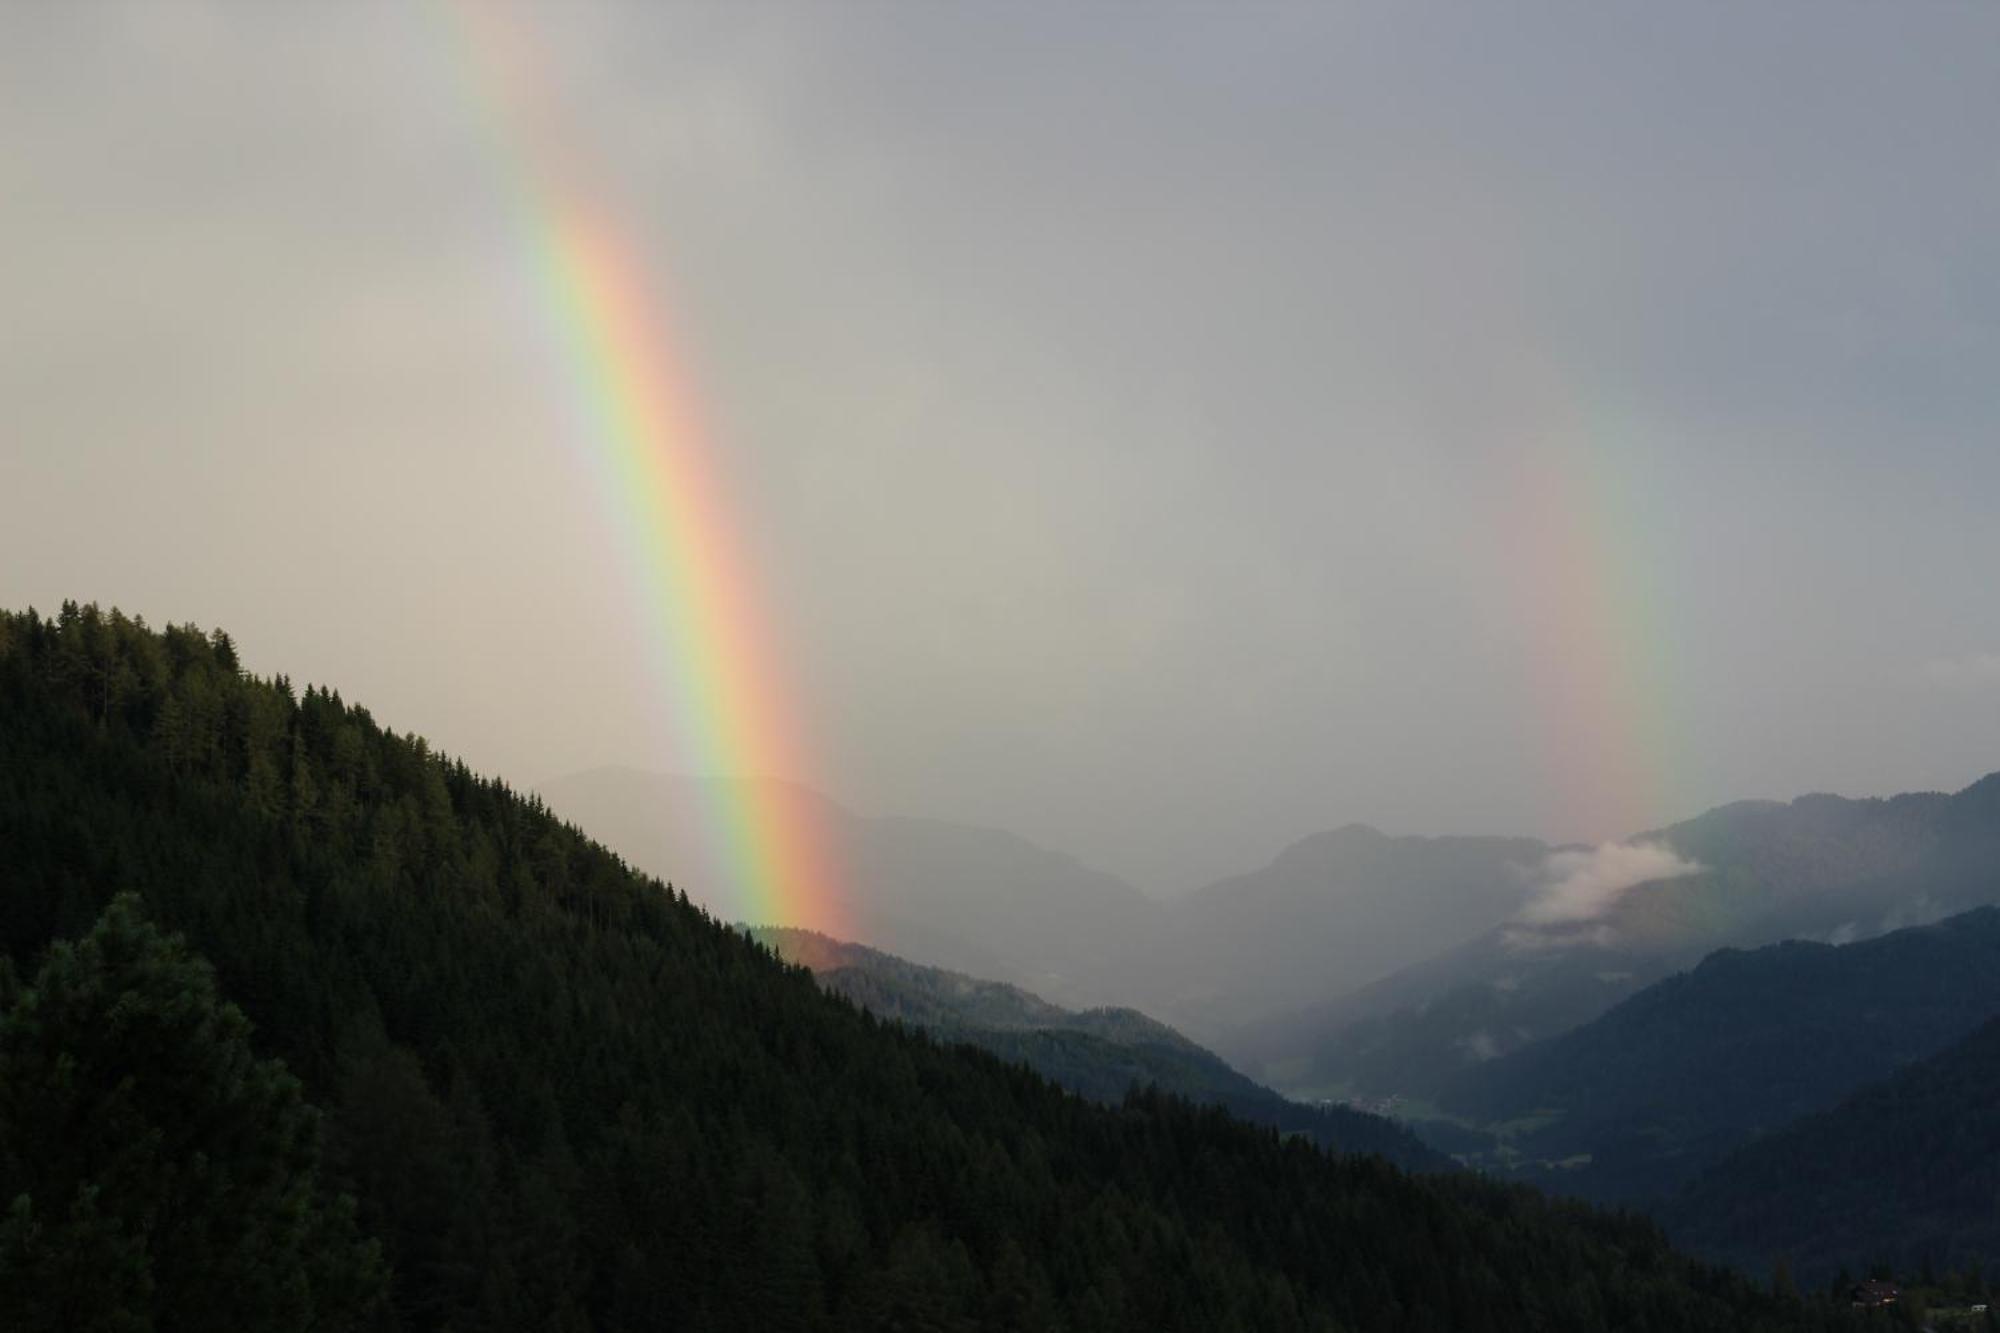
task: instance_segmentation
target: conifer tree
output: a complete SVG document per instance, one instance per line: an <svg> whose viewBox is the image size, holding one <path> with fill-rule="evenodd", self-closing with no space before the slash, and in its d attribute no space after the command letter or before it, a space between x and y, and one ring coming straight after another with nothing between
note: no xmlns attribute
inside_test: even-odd
<svg viewBox="0 0 2000 1333"><path fill-rule="evenodd" d="M328 1201L317 1188L318 1118L281 1062L255 1058L244 1014L219 999L209 965L146 921L136 897L123 895L113 901L85 940L56 945L28 986L12 988L0 1027L0 1328L56 1330L337 1329L364 1315L381 1280L373 1247L355 1240L350 1203Z"/></svg>

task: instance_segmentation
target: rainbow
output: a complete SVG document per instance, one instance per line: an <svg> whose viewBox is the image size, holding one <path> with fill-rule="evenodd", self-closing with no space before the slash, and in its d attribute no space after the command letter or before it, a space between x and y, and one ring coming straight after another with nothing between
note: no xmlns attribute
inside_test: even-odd
<svg viewBox="0 0 2000 1333"><path fill-rule="evenodd" d="M1518 372L1498 414L1514 431L1515 474L1502 492L1501 566L1513 571L1518 614L1537 646L1526 672L1537 707L1544 783L1562 802L1564 824L1558 836L1595 840L1630 836L1659 825L1683 800L1674 777L1686 769L1670 686L1677 649L1664 616L1672 601L1661 576L1666 565L1648 545L1665 517L1627 459L1633 425L1596 411L1549 365L1528 361Z"/></svg>
<svg viewBox="0 0 2000 1333"><path fill-rule="evenodd" d="M748 923L799 925L846 937L838 859L824 814L811 798L770 779L812 774L804 734L779 667L783 659L762 616L758 583L736 537L735 519L717 475L715 445L702 428L643 258L562 134L528 34L489 0L445 0L444 13L465 59L467 93L481 112L507 176L517 223L535 269L535 286L573 396L577 438L626 549L681 744L675 767L733 780L711 784L705 821L717 845L710 860L733 886L728 905L714 901L723 885L693 885L715 909Z"/></svg>

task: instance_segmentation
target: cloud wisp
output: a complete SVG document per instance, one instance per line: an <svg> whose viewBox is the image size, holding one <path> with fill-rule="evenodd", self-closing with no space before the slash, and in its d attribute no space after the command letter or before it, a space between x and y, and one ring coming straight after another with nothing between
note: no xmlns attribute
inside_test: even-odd
<svg viewBox="0 0 2000 1333"><path fill-rule="evenodd" d="M1605 920L1629 891L1641 885L1698 873L1703 867L1660 842L1607 842L1592 847L1557 850L1546 857L1537 876L1538 883L1507 934L1508 943L1523 948L1573 943L1608 943L1612 937Z"/></svg>

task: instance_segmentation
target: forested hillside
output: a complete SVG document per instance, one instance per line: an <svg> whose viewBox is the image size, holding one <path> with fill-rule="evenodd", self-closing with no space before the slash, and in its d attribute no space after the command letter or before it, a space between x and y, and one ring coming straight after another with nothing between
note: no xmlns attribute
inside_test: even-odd
<svg viewBox="0 0 2000 1333"><path fill-rule="evenodd" d="M877 1016L911 1024L946 1040L967 1042L1034 1069L1061 1086L1097 1101L1117 1104L1133 1086L1152 1087L1197 1103L1221 1106L1239 1118L1289 1134L1302 1134L1330 1150L1379 1154L1406 1169L1447 1170L1455 1164L1388 1119L1343 1108L1301 1105L1260 1086L1175 1030L1131 1009L1065 1010L1016 987L915 964L875 950L799 929L759 929L752 933L787 960L810 968L826 988L845 996Z"/></svg>
<svg viewBox="0 0 2000 1333"><path fill-rule="evenodd" d="M1371 1158L1343 1158L1156 1094L1108 1110L1062 1092L1025 1068L878 1023L498 783L475 775L326 690L245 676L229 638L66 605L58 618L0 615L0 946L51 1014L72 1015L50 945L88 934L120 891L213 963L216 995L244 1010L258 1059L280 1058L322 1120L323 1172L307 1172L310 1125L299 1121L293 1187L337 1219L351 1194L355 1230L378 1243L389 1286L375 1326L393 1328L1627 1329L1840 1328L1845 1312L1781 1301L1669 1252L1653 1227L1462 1177L1410 1178ZM0 1192L21 1235L36 1217L101 1209L151 1234L192 1234L179 1260L198 1269L227 1204L167 1181L160 1207L126 1212L125 1144L96 1135L29 1136L14 1109L0 1124ZM0 1252L0 1326L67 1327L34 1305L36 1270L13 1245ZM132 1274L128 1328L203 1327L147 1306L157 1272ZM242 1320L232 1328L336 1328L371 1316L327 1307L313 1319ZM108 1181L89 1196L34 1197L50 1177ZM68 1078L112 1075L85 1059ZM92 1160L28 1162L31 1150Z"/></svg>
<svg viewBox="0 0 2000 1333"><path fill-rule="evenodd" d="M2000 1019L1987 1023L1953 1047L1853 1094L1835 1109L1804 1118L1726 1158L1696 1181L1664 1210L1675 1234L1703 1250L1756 1268L1783 1260L1805 1281L1819 1282L1843 1266L1856 1274L1885 1261L1904 1273L1966 1269L1991 1273L2000 1267L2000 1114Z"/></svg>
<svg viewBox="0 0 2000 1333"><path fill-rule="evenodd" d="M1544 1177L1550 1184L1598 1199L1659 1202L1726 1152L1801 1115L1830 1108L1848 1093L1909 1061L1935 1053L2000 1011L2000 909L1986 907L1937 923L1842 946L1793 941L1748 951L1722 950L1689 971L1652 985L1576 1031L1471 1070L1446 1087L1440 1098L1447 1108L1479 1121L1525 1124L1513 1146L1534 1160L1588 1160L1588 1166Z"/></svg>

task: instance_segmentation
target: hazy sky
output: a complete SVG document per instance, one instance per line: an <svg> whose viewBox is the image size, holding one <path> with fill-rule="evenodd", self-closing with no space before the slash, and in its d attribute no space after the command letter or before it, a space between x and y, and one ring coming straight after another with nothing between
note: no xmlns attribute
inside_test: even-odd
<svg viewBox="0 0 2000 1333"><path fill-rule="evenodd" d="M1256 865L1302 833L1357 819L1400 832L1494 831L1589 839L1636 831L1738 796L1955 787L2000 764L2000 13L1993 4L1168 5L752 3L525 9L562 108L648 250L820 751L813 781L856 809L997 823L1164 890ZM585 465L487 119L465 92L466 57L440 5L83 5L25 0L0 7L0 605L53 607L65 595L232 629L254 668L337 685L386 720L524 783L606 761L683 768L650 721L667 689L635 653L643 607Z"/></svg>

